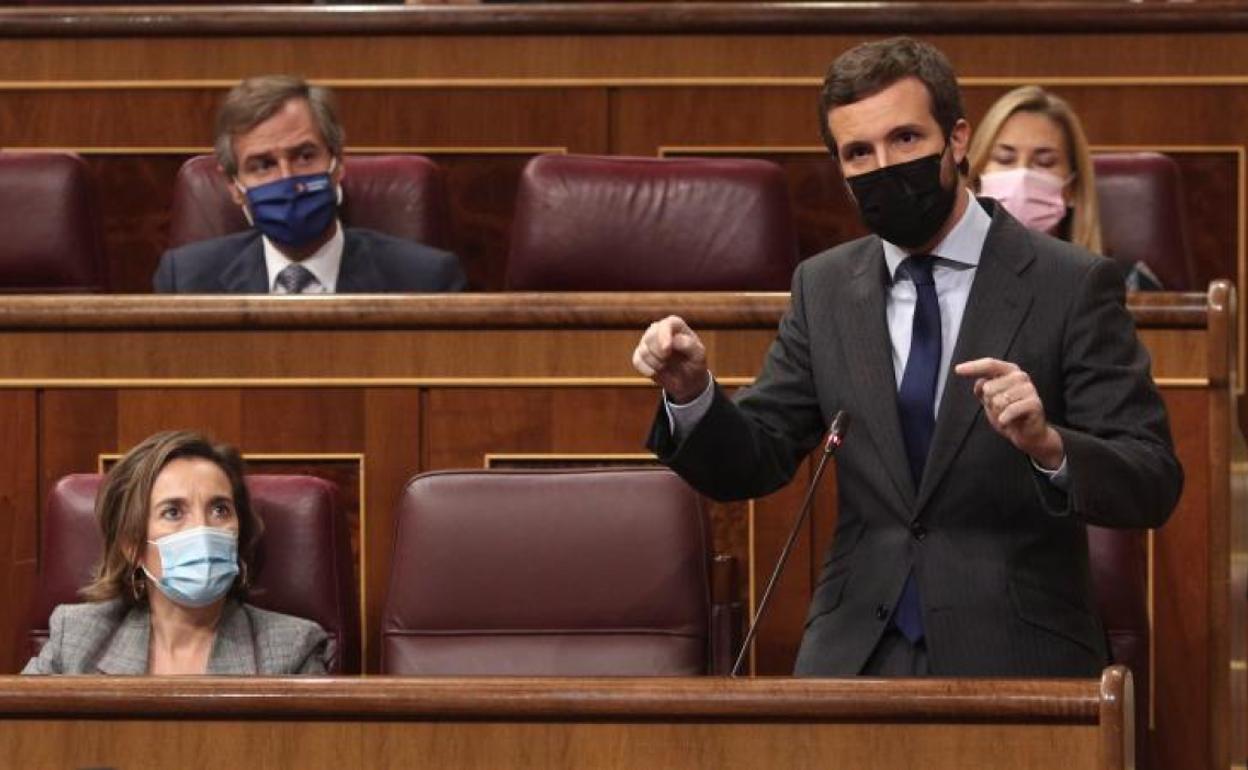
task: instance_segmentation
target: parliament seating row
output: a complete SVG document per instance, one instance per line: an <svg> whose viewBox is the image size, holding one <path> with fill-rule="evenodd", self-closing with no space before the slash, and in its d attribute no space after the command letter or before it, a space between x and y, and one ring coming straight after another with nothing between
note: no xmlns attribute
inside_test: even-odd
<svg viewBox="0 0 1248 770"><path fill-rule="evenodd" d="M702 500L676 476L665 469L629 469L437 471L413 477L399 502L389 589L380 632L383 673L433 675L688 675L726 672L739 623L728 606L712 595L710 535ZM335 672L360 672L360 615L351 542L333 484L307 476L252 475L247 482L265 527L250 599L259 606L315 620L336 640ZM49 496L42 527L39 580L31 611L30 642L33 655L47 638L47 620L55 605L77 601L77 590L89 582L102 546L92 509L102 476L84 473L63 478ZM1140 703L1147 703L1149 642L1144 532L1088 528L1096 596L1115 661L1133 669Z"/></svg>
<svg viewBox="0 0 1248 770"><path fill-rule="evenodd" d="M733 614L728 599L712 598L712 581L713 565L706 512L695 493L668 470L631 468L564 471L429 472L411 480L399 504L392 574L381 634L383 673L421 675L694 675L723 672L730 663ZM317 621L335 641L332 673L361 672L360 610L350 536L334 484L308 476L250 475L246 483L265 526L248 600L259 606ZM43 519L38 587L31 606L29 642L32 656L48 638L48 618L56 605L81 601L77 591L91 580L103 546L93 511L102 475L82 474L63 477L50 494Z"/></svg>
<svg viewBox="0 0 1248 770"><path fill-rule="evenodd" d="M784 173L778 166L762 160L545 155L532 158L522 176L512 227L506 273L507 288L528 291L681 291L720 290L784 291L799 256L795 223ZM101 239L86 166L76 156L60 153L0 153L0 219L8 236L0 247L0 290L10 292L94 292L104 287ZM1107 254L1127 267L1143 261L1169 290L1190 290L1195 282L1176 163L1159 153L1112 153L1094 157ZM409 155L347 157L343 182L343 222L440 247L451 246L446 183L438 166L427 158ZM243 230L248 226L212 156L196 156L179 170L172 199L169 247Z"/></svg>

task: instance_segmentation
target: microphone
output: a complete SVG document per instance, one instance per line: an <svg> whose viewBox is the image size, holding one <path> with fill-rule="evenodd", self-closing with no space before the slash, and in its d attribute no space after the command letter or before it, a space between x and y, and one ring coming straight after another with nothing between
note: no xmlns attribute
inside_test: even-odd
<svg viewBox="0 0 1248 770"><path fill-rule="evenodd" d="M824 442L823 453L807 490L804 501L767 584L744 641L729 675L736 678L758 630L758 625L766 609L774 587L790 556L802 526L812 505L814 494L828 461L842 445L850 423L850 414L840 409L834 416Z"/></svg>

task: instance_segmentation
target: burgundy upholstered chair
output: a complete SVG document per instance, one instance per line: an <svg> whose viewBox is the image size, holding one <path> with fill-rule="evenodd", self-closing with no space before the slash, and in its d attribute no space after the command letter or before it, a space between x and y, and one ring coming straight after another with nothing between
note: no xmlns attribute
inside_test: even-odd
<svg viewBox="0 0 1248 770"><path fill-rule="evenodd" d="M690 158L672 159L562 155L545 155L532 158L523 172L513 221L506 282L510 290L600 291L787 290L797 259L797 238L785 176L777 165L763 160Z"/></svg>
<svg viewBox="0 0 1248 770"><path fill-rule="evenodd" d="M1165 290L1177 291L1197 289L1194 263L1190 252L1179 167L1172 158L1156 152L1099 153L1093 157L1105 253L1127 268L1140 260L1159 278Z"/></svg>
<svg viewBox="0 0 1248 770"><path fill-rule="evenodd" d="M360 669L360 622L355 578L347 528L334 484L314 477L286 475L248 475L247 482L255 509L266 525L258 553L249 603L318 622L337 642L337 653L330 666L333 673L358 673ZM61 478L49 496L43 521L38 587L32 608L30 634L31 655L36 654L48 637L48 617L58 604L79 602L78 590L90 581L103 546L93 511L96 495L103 477L97 474L77 474Z"/></svg>
<svg viewBox="0 0 1248 770"><path fill-rule="evenodd" d="M410 480L398 507L393 565L382 621L382 672L412 675L697 675L724 667L732 652L727 615L712 621L709 572L711 534L697 494L667 469L636 468L561 471L505 470L427 472Z"/></svg>
<svg viewBox="0 0 1248 770"><path fill-rule="evenodd" d="M1123 530L1089 526L1087 530L1093 587L1099 613L1107 635L1113 663L1126 665L1132 670L1135 692L1136 756L1138 769L1146 770L1150 687L1150 631L1147 601L1147 532L1142 530Z"/></svg>
<svg viewBox="0 0 1248 770"><path fill-rule="evenodd" d="M76 154L51 152L1 152L0 157L0 232L5 233L0 248L0 292L93 292L103 289L104 273L100 228L93 203L87 166Z"/></svg>
<svg viewBox="0 0 1248 770"><path fill-rule="evenodd" d="M347 156L344 161L342 220L347 226L363 227L439 248L449 247L449 207L442 170L426 157L415 155L388 155L384 156ZM245 230L248 225L240 208L232 202L228 189L228 181L219 170L214 156L191 157L179 170L174 187L169 246L173 247Z"/></svg>

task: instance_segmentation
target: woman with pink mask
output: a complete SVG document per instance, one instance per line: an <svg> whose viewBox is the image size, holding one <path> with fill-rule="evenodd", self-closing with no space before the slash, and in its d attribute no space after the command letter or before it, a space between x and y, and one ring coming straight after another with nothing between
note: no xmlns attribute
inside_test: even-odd
<svg viewBox="0 0 1248 770"><path fill-rule="evenodd" d="M1023 86L1006 93L989 108L972 139L968 154L971 186L981 195L999 200L1006 210L1026 226L1072 242L1096 253L1104 253L1094 174L1088 143L1079 119L1066 101L1038 86ZM1142 262L1128 268L1125 277L1128 289L1161 289L1160 281Z"/></svg>

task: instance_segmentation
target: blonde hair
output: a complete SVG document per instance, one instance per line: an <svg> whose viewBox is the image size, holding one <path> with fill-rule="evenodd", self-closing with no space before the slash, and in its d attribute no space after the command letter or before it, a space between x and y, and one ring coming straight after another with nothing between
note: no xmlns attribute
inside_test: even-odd
<svg viewBox="0 0 1248 770"><path fill-rule="evenodd" d="M1095 178L1088 142L1078 117L1065 100L1034 85L1018 87L1000 97L987 111L974 134L968 152L970 185L978 191L980 175L990 159L991 150L1005 122L1017 112L1029 112L1044 115L1061 127L1067 143L1066 149L1074 175L1071 198L1072 212L1069 233L1071 242L1095 253L1102 253L1102 241Z"/></svg>

